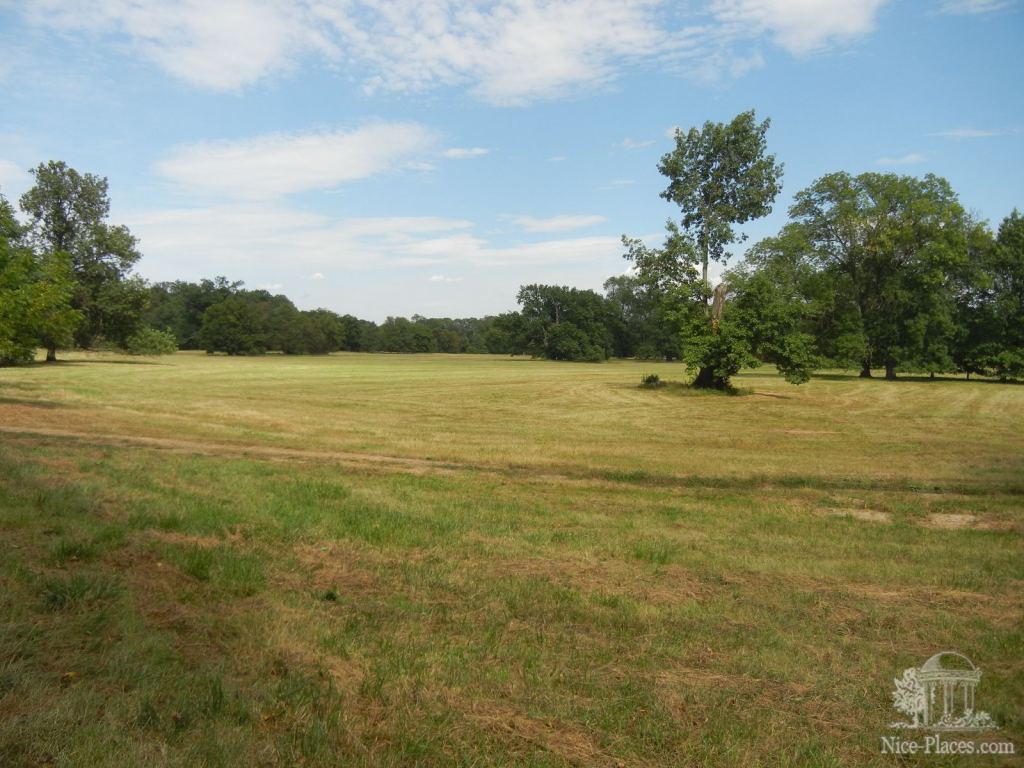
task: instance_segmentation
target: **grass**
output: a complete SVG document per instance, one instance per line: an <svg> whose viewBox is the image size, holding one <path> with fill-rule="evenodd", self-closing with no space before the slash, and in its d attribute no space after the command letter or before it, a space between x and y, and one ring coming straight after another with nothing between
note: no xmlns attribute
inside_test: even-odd
<svg viewBox="0 0 1024 768"><path fill-rule="evenodd" d="M701 396L677 387L637 388L641 373L678 381L679 366L626 362L586 366L490 357L362 355L236 359L180 354L153 364L112 364L123 357L82 354L62 364L0 371L0 765L126 766L377 765L841 766L898 764L880 752L880 737L899 715L891 707L892 678L941 649L965 652L984 670L977 701L1002 727L996 736L1024 748L1024 598L1024 387L957 380L883 382L833 374L794 388L763 369L739 376L740 397ZM930 765L1013 764L978 756L931 759Z"/></svg>

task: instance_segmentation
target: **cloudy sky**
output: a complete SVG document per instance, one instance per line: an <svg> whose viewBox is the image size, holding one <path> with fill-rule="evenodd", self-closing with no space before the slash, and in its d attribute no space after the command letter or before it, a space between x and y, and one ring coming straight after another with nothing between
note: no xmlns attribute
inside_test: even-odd
<svg viewBox="0 0 1024 768"><path fill-rule="evenodd" d="M0 192L13 201L32 183L26 169L51 158L109 178L114 222L127 224L142 242L141 274L151 280L225 276L289 295L301 308L326 307L379 321L388 315L474 316L509 309L522 282L552 282L599 289L605 278L624 271L620 234L656 238L674 208L657 196L666 184L655 168L674 128L726 120L747 108L772 119L769 147L785 165L784 190L773 215L746 228L753 239L777 231L794 192L834 170L940 174L951 181L965 206L995 224L1024 200L1023 11L1020 0L487 0L0 0Z"/></svg>

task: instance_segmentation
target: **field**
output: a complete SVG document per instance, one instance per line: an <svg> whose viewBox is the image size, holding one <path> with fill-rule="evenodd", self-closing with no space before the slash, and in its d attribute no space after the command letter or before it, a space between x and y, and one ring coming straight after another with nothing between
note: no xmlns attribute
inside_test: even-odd
<svg viewBox="0 0 1024 768"><path fill-rule="evenodd" d="M394 765L807 766L906 764L880 752L880 738L902 715L891 707L892 679L940 650L962 651L984 670L977 701L1002 728L981 737L1015 742L1017 757L927 758L926 765L1018 764L1024 740L1024 387L966 380L863 380L836 372L796 388L763 368L738 377L741 396L699 395L681 387L639 388L642 373L680 380L679 365L624 362L588 365L481 356L334 355L329 357L226 358L184 353L154 361L83 352L59 364L0 370L0 766L120 766Z"/></svg>

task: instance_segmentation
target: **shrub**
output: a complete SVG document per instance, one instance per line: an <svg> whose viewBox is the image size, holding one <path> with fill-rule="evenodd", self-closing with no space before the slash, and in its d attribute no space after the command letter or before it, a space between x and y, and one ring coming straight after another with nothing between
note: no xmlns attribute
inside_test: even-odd
<svg viewBox="0 0 1024 768"><path fill-rule="evenodd" d="M149 327L144 327L127 339L126 349L129 354L135 355L154 356L175 353L178 348L177 340L174 334L168 331L162 331Z"/></svg>
<svg viewBox="0 0 1024 768"><path fill-rule="evenodd" d="M655 373L650 374L644 374L641 379L641 388L658 388L664 386L664 384L660 379L659 375Z"/></svg>

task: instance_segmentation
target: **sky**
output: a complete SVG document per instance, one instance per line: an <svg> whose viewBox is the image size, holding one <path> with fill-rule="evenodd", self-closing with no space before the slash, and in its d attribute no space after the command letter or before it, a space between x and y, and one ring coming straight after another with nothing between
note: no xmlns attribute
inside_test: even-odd
<svg viewBox="0 0 1024 768"><path fill-rule="evenodd" d="M751 239L733 248L732 264L752 242L779 231L794 194L830 171L936 174L948 178L965 208L994 226L1015 207L1024 208L1024 0L711 0L684 2L634 0L0 0L0 192L13 202L33 183L28 169L51 159L109 179L112 223L128 225L144 253L136 270L150 281L224 276L289 296L302 309L322 307L378 321L392 315L479 316L513 309L520 284L553 283L600 290L605 278L627 271L620 239L625 234L659 243L665 220L679 211L658 196L667 185L656 164L673 147L672 130L730 119L749 108L771 121L767 146L785 166L783 188L771 215L741 228Z"/></svg>

